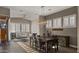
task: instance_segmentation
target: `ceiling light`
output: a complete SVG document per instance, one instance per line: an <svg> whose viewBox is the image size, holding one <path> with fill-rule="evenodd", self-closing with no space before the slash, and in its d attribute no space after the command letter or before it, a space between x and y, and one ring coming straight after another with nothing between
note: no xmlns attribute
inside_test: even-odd
<svg viewBox="0 0 79 59"><path fill-rule="evenodd" d="M41 8L44 8L46 6L41 6Z"/></svg>

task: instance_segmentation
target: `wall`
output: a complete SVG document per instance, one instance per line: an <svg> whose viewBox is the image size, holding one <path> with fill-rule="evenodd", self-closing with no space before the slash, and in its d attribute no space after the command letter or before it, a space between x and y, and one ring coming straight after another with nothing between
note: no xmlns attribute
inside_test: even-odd
<svg viewBox="0 0 79 59"><path fill-rule="evenodd" d="M14 32L15 34L15 27L14 23L11 23L9 18L8 28L9 34L8 33L9 39L10 41L11 39L11 35L10 37L11 32Z"/></svg>
<svg viewBox="0 0 79 59"><path fill-rule="evenodd" d="M53 33L51 34L60 35L64 35L72 37L70 39L70 46L77 47L77 28L64 28L63 31L58 30L60 31L55 30L57 31L53 30L55 31L50 31ZM56 13L49 15L45 16L46 20L52 19L51 20L54 18L61 17L68 15L75 14L77 15L77 7L71 7L73 8L69 8Z"/></svg>
<svg viewBox="0 0 79 59"><path fill-rule="evenodd" d="M79 5L78 7L78 16L77 27L77 51L79 54Z"/></svg>
<svg viewBox="0 0 79 59"><path fill-rule="evenodd" d="M70 36L70 45L72 46L76 46L77 48L77 33L76 28L65 28L62 30L58 30L60 31L55 30L57 31L52 31L52 34L55 35L61 35Z"/></svg>
<svg viewBox="0 0 79 59"><path fill-rule="evenodd" d="M10 16L10 9L2 7L0 7L0 15Z"/></svg>
<svg viewBox="0 0 79 59"><path fill-rule="evenodd" d="M46 18L45 20L45 17L41 16L39 16L39 32L42 37L43 33L47 32L46 31L46 26L45 28L46 24L41 22L45 22Z"/></svg>
<svg viewBox="0 0 79 59"><path fill-rule="evenodd" d="M74 7L70 7L72 8L65 9L59 12L49 15L46 16L46 19L50 19L60 17L68 15L75 14L73 13L77 14L77 7L76 6Z"/></svg>
<svg viewBox="0 0 79 59"><path fill-rule="evenodd" d="M31 26L31 33L37 33L39 35L40 34L39 31L39 25L38 21L34 21L36 20L32 21Z"/></svg>

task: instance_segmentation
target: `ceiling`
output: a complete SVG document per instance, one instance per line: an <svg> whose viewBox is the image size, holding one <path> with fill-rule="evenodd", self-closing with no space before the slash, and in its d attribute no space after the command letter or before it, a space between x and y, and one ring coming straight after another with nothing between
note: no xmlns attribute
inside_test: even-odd
<svg viewBox="0 0 79 59"><path fill-rule="evenodd" d="M37 20L39 16L40 15L44 16L55 13L62 10L72 7L73 6L5 6L6 8L10 8L10 16L13 17L23 17L29 20Z"/></svg>

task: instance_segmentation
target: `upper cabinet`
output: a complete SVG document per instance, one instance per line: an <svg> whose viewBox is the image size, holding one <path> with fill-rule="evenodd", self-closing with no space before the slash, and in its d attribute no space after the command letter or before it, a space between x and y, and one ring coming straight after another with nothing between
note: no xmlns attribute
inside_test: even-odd
<svg viewBox="0 0 79 59"><path fill-rule="evenodd" d="M62 28L62 18L60 17L58 18L53 19L53 28Z"/></svg>
<svg viewBox="0 0 79 59"><path fill-rule="evenodd" d="M65 16L63 18L63 28L75 28L76 26L76 15L74 13L73 15Z"/></svg>

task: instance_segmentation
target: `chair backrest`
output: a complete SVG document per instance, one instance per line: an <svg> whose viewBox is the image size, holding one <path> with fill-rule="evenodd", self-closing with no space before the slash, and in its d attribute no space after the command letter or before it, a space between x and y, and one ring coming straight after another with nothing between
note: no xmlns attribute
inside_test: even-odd
<svg viewBox="0 0 79 59"><path fill-rule="evenodd" d="M38 34L34 33L32 35L33 39L36 39L36 35Z"/></svg>

